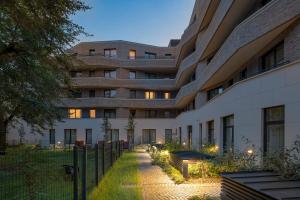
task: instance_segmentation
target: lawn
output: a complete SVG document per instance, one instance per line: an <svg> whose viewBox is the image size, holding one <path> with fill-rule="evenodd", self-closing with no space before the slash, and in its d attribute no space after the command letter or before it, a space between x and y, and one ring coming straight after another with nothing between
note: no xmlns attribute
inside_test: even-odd
<svg viewBox="0 0 300 200"><path fill-rule="evenodd" d="M50 150L38 150L26 147L22 148L9 148L6 156L0 156L0 199L11 200L30 200L41 199L50 200L54 199L58 200L63 199L73 199L73 182L70 175L66 175L63 165L73 165L73 151L64 151L60 150L56 151ZM94 179L94 158L93 151L89 151L88 154L87 181L88 191L91 191L95 184ZM79 164L82 162L79 156ZM79 177L79 183L81 182Z"/></svg>
<svg viewBox="0 0 300 200"><path fill-rule="evenodd" d="M107 173L101 181L98 187L94 189L94 190L89 196L88 200L121 200L119 199L126 200L138 200L142 199L141 191L141 187L136 187L140 181L138 173L138 164L136 155L133 153L124 153L116 162L113 166Z"/></svg>

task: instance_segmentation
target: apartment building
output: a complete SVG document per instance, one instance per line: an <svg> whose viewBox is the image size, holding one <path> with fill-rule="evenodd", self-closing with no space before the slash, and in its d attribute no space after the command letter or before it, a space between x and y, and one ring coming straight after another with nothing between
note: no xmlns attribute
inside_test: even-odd
<svg viewBox="0 0 300 200"><path fill-rule="evenodd" d="M205 144L216 144L221 152L242 151L252 144L256 145L254 151L274 152L292 144L300 135L300 74L300 0L196 0L190 22L180 40L171 40L168 47L159 47L123 41L84 42L75 46L71 51L76 57L76 66L70 73L74 87L73 94L74 98L65 98L60 106L66 113L65 120L46 130L43 136L30 135L25 138L29 142L39 142L44 145L65 144L73 144L77 140L82 140L89 144L93 144L102 139L104 134L100 126L105 116L112 124L111 139L128 139L126 126L130 115L135 120L134 140L136 144L151 143L162 143L176 139L182 144L192 149L199 149ZM10 143L16 143L18 131L12 129L7 137Z"/></svg>

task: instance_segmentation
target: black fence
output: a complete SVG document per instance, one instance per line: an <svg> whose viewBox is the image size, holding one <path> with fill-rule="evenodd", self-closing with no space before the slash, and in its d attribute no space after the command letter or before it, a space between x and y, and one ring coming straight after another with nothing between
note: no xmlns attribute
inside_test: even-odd
<svg viewBox="0 0 300 200"><path fill-rule="evenodd" d="M123 153L123 141L107 142L101 141L93 147L81 146L76 146L72 149L62 149L48 150L38 149L34 147L11 147L7 149L6 155L0 156L0 199L11 200L61 200L80 199L85 200L88 195L99 182L105 174L114 163Z"/></svg>

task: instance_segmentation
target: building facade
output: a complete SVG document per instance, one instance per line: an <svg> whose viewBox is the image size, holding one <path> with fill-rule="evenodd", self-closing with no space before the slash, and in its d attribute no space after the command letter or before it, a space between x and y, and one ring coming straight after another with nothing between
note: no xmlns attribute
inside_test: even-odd
<svg viewBox="0 0 300 200"><path fill-rule="evenodd" d="M300 80L300 0L196 0L190 22L180 40L171 40L168 47L159 47L123 41L89 42L80 43L71 50L76 57L76 67L70 73L74 87L73 98L66 98L59 106L66 111L66 119L48 130L42 135L26 134L25 141L30 143L37 142L47 146L59 143L72 144L77 140L82 140L89 144L93 144L102 139L104 134L102 128L103 118L107 118L111 123L111 139L128 139L127 128L129 116L133 116L135 123L134 138L135 144L152 143L164 143L165 141L176 140L192 149L199 149L205 144L218 145L220 153L247 149L250 144L255 145L256 151L272 152L289 146L300 137ZM20 130L11 128L8 137L8 143L18 143ZM22 132L30 132L25 125Z"/></svg>

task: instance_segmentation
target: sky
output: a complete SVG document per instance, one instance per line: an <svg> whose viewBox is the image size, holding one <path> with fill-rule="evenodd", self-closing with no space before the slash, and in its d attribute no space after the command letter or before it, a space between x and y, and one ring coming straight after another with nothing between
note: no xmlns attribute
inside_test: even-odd
<svg viewBox="0 0 300 200"><path fill-rule="evenodd" d="M119 40L123 40L159 46L167 46L170 39L179 39L189 22L192 12L195 0L83 0L92 8L84 12L80 12L73 16L72 17L73 22L84 27L86 32L93 35L88 37L82 35L78 37L79 42L90 41Z"/></svg>

